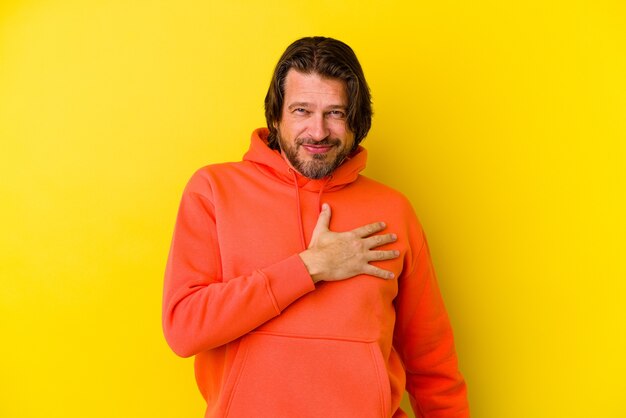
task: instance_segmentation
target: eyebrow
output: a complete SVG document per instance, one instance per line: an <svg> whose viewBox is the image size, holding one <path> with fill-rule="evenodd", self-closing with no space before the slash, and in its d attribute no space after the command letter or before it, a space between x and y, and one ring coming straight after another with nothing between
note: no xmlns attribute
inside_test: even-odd
<svg viewBox="0 0 626 418"><path fill-rule="evenodd" d="M289 104L288 109L290 110L294 108L301 107L307 108L311 106L311 104L307 102L297 102ZM334 110L336 109L347 110L347 106L336 104L335 105L331 105L326 108L326 109L330 109Z"/></svg>
<svg viewBox="0 0 626 418"><path fill-rule="evenodd" d="M288 109L292 109L298 107L309 107L310 105L309 103L305 102L294 102L296 103L291 103L288 107Z"/></svg>

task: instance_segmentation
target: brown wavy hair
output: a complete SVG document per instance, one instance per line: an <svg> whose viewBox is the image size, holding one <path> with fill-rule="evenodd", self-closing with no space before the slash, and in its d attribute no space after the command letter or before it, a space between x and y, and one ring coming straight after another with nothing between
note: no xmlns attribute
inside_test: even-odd
<svg viewBox="0 0 626 418"><path fill-rule="evenodd" d="M323 77L342 80L345 84L348 98L348 107L346 116L348 127L355 137L354 150L367 134L371 126L372 110L370 91L366 81L360 64L353 50L346 44L336 39L325 37L306 37L293 42L285 51L277 63L265 100L265 116L269 131L268 144L272 149L279 149L277 126L281 119L284 99L284 87L287 74L291 68L305 74L316 73Z"/></svg>

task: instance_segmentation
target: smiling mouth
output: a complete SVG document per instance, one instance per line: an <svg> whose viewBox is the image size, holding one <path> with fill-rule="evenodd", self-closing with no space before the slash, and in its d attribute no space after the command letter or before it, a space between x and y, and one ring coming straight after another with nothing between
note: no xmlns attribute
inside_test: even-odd
<svg viewBox="0 0 626 418"><path fill-rule="evenodd" d="M328 152L332 149L334 145L330 145L326 144L322 145L316 144L303 144L302 147L306 149L309 153L314 154L323 154Z"/></svg>

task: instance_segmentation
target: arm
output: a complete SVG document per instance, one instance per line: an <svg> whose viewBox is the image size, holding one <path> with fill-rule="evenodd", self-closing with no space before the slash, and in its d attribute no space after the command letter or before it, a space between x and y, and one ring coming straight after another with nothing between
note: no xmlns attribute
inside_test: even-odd
<svg viewBox="0 0 626 418"><path fill-rule="evenodd" d="M242 336L276 316L295 300L314 289L314 285L301 259L296 255L246 275L226 280L222 277L220 255L211 191L199 176L194 176L187 185L181 201L166 269L163 300L163 324L164 334L170 346L177 354L186 357L223 345Z"/></svg>
<svg viewBox="0 0 626 418"><path fill-rule="evenodd" d="M394 335L394 345L404 364L407 376L407 388L413 409L417 416L423 418L462 418L469 417L469 409L464 379L459 372L451 327L436 280L427 243L420 228L414 225L411 232L411 246L412 250L406 271L399 279L399 292L396 300L397 320Z"/></svg>

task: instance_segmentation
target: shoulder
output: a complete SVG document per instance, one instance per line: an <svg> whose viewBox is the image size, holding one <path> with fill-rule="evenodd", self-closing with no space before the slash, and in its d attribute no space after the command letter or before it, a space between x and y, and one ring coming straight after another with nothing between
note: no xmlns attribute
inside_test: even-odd
<svg viewBox="0 0 626 418"><path fill-rule="evenodd" d="M413 212L413 208L409 199L400 191L392 187L366 176L360 175L358 180L355 182L360 191L366 193L371 198L378 200L386 206L392 206L399 210L408 210Z"/></svg>
<svg viewBox="0 0 626 418"><path fill-rule="evenodd" d="M194 172L190 178L185 188L185 192L189 192L203 194L210 194L213 189L234 179L240 178L253 170L250 163L243 161L237 162L228 162L212 164L201 167Z"/></svg>
<svg viewBox="0 0 626 418"><path fill-rule="evenodd" d="M375 211L381 214L389 224L406 231L410 235L418 237L423 237L423 229L422 224L409 198L402 192L392 187L378 181L365 176L360 176L358 181L359 195L365 195L370 202L373 202Z"/></svg>

